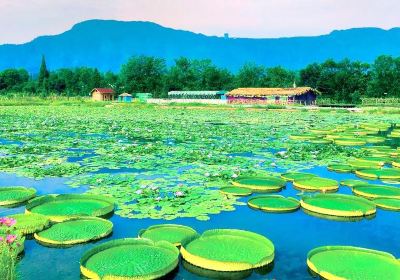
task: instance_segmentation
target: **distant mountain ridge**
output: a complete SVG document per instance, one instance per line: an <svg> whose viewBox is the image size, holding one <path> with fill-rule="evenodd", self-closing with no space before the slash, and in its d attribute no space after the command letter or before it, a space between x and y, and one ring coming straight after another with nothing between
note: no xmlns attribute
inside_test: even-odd
<svg viewBox="0 0 400 280"><path fill-rule="evenodd" d="M337 60L345 58L367 62L371 62L378 56L383 54L396 56L400 56L400 28L385 30L377 28L358 28L339 31L334 31L329 34L320 36L260 39L234 38L228 38L204 35L186 31L167 28L151 22L141 22L137 21L127 22L111 20L89 20L74 25L69 31L56 35L39 37L27 43L17 45L13 44L0 45L0 70L7 68L25 68L32 73L37 73L40 65L41 54L45 54L47 65L50 70L67 67L77 67L82 66L95 67L102 71L118 71L131 55L144 55L160 57L165 59L168 65L181 56L199 59L210 59L217 65L233 71L237 71L245 62L254 62L268 67L280 65L290 69L299 69L313 62L320 62L330 58Z"/></svg>

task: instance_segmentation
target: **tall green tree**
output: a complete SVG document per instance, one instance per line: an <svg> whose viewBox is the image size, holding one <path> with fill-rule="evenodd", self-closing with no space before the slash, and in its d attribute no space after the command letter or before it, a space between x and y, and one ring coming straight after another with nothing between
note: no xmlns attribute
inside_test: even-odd
<svg viewBox="0 0 400 280"><path fill-rule="evenodd" d="M161 95L163 90L164 84L164 80L166 69L165 60L160 58L141 56L135 56L130 58L126 64L122 65L120 73L120 80L123 87L123 90L131 93L146 92L152 93L156 97Z"/></svg>
<svg viewBox="0 0 400 280"><path fill-rule="evenodd" d="M374 62L371 67L371 77L368 84L368 96L373 97L400 97L400 58L395 58L391 56L379 56Z"/></svg>
<svg viewBox="0 0 400 280"><path fill-rule="evenodd" d="M235 79L235 86L238 87L260 87L263 85L263 81L265 78L266 69L262 66L257 65L253 63L245 63L240 69Z"/></svg>
<svg viewBox="0 0 400 280"><path fill-rule="evenodd" d="M50 74L47 68L45 57L46 56L42 55L41 65L40 67L38 79L38 86L42 91L47 92L48 88L48 79Z"/></svg>

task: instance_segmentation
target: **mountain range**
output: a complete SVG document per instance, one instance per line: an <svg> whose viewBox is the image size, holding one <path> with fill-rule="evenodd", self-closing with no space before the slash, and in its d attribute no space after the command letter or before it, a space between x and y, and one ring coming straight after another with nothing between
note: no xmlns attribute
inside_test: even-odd
<svg viewBox="0 0 400 280"><path fill-rule="evenodd" d="M42 53L46 58L47 65L50 70L68 67L77 67L82 66L95 67L102 71L118 71L121 65L134 55L144 55L164 58L169 66L173 64L174 60L182 56L195 59L210 59L217 65L235 72L246 62L252 62L269 67L278 65L291 69L299 69L313 62L320 62L330 58L337 60L345 58L367 62L371 62L378 56L383 54L396 56L400 56L400 28L385 30L377 28L358 28L334 31L326 35L302 37L256 39L208 36L191 32L164 27L151 22L103 20L88 20L75 25L69 30L58 35L42 36L23 44L8 44L0 45L0 70L8 68L24 68L33 74L38 72Z"/></svg>

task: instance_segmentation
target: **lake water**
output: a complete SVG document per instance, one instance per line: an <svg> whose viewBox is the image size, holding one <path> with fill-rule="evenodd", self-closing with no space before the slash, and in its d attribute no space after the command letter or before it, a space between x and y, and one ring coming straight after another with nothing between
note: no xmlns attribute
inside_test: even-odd
<svg viewBox="0 0 400 280"><path fill-rule="evenodd" d="M306 264L307 252L316 247L327 245L350 245L386 251L400 258L400 213L382 210L378 209L376 216L371 219L364 219L360 221L335 221L309 215L301 210L292 213L278 214L267 213L251 209L246 206L237 206L236 211L226 212L216 215L210 215L211 219L205 222L190 218L182 218L171 221L144 219L132 219L122 218L116 215L112 216L110 220L114 223L114 231L112 235L97 242L65 248L48 248L39 244L34 240L27 240L25 244L25 254L18 265L18 273L22 279L80 279L79 260L83 253L94 246L112 239L128 237L136 237L140 229L145 228L151 225L166 223L176 223L191 226L200 233L208 229L219 228L232 228L252 231L264 235L274 243L276 256L271 272L254 273L248 276L249 279L312 279ZM41 180L35 180L16 176L12 174L0 173L0 186L20 185L33 187L38 190L38 194L59 193L80 193L86 191L86 187L72 188L65 184L68 179L58 178L48 178ZM191 272L181 263L178 269L167 278L171 279L207 279L208 271L198 270L196 275ZM331 172L324 167L316 167L305 171L339 181L345 179L359 179L353 174L343 174ZM290 182L280 195L298 197L299 191L293 188ZM23 213L24 207L9 209L0 208L1 216L17 213ZM349 188L341 186L339 193L352 193ZM235 275L240 278L247 275ZM239 199L246 202L248 198Z"/></svg>

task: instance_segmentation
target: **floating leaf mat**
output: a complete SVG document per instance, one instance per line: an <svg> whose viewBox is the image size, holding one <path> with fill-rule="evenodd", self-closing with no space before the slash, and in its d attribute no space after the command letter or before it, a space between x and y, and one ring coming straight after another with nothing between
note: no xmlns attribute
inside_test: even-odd
<svg viewBox="0 0 400 280"><path fill-rule="evenodd" d="M351 179L345 179L347 180L342 180L340 183L341 185L346 186L351 188L360 186L364 185L368 185L368 182L359 180Z"/></svg>
<svg viewBox="0 0 400 280"><path fill-rule="evenodd" d="M251 190L257 192L272 192L281 190L285 185L286 183L285 181L279 178L273 177L244 177L232 182L233 185L236 186L250 189Z"/></svg>
<svg viewBox="0 0 400 280"><path fill-rule="evenodd" d="M354 167L350 166L352 165L342 164L331 164L327 166L327 169L331 171L343 173L349 173L354 171Z"/></svg>
<svg viewBox="0 0 400 280"><path fill-rule="evenodd" d="M34 234L35 239L42 243L49 245L71 245L88 242L94 240L100 239L107 236L112 232L113 226L112 222L101 218L93 217L86 217L82 218L76 218L52 225L49 229Z"/></svg>
<svg viewBox="0 0 400 280"><path fill-rule="evenodd" d="M338 182L334 180L325 178L315 177L309 178L311 179L295 180L293 183L294 187L301 190L310 191L332 192L334 192L338 190Z"/></svg>
<svg viewBox="0 0 400 280"><path fill-rule="evenodd" d="M32 234L36 232L42 231L50 226L50 219L46 216L39 214L31 213L29 214L18 214L10 215L9 217L14 219L17 221L15 225L14 226L17 231L24 235Z"/></svg>
<svg viewBox="0 0 400 280"><path fill-rule="evenodd" d="M400 179L400 170L398 169L389 168L385 169L365 169L356 171L356 175L357 175L363 178L374 179Z"/></svg>
<svg viewBox="0 0 400 280"><path fill-rule="evenodd" d="M311 173L295 172L287 172L289 173L285 173L281 174L281 178L287 181L291 181L292 182L296 180L301 180L310 179L318 176Z"/></svg>
<svg viewBox="0 0 400 280"><path fill-rule="evenodd" d="M248 205L252 208L259 209L269 212L289 212L297 210L300 206L300 205L299 201L295 199L290 197L286 197L279 195L269 195L267 196L259 196L252 198L248 201Z"/></svg>
<svg viewBox="0 0 400 280"><path fill-rule="evenodd" d="M371 199L374 198L383 197L396 198L400 198L400 188L396 187L380 185L361 185L363 186L358 186L354 188L353 189L353 193L357 195Z"/></svg>
<svg viewBox="0 0 400 280"><path fill-rule="evenodd" d="M155 241L155 242L160 241L167 241L175 245L175 246L179 246L187 241L192 239L198 236L198 234L193 228L186 226L175 224L166 224L162 225L155 225L143 230L139 231L139 237L149 239Z"/></svg>
<svg viewBox="0 0 400 280"><path fill-rule="evenodd" d="M314 212L319 214L335 216L344 217L360 217L365 216L372 215L376 213L376 209L375 204L363 198L350 195L338 194L317 194L313 196L304 196L300 203L303 208L309 211Z"/></svg>
<svg viewBox="0 0 400 280"><path fill-rule="evenodd" d="M0 206L11 206L19 204L24 202L35 197L36 191L36 189L17 186L15 187L0 187Z"/></svg>
<svg viewBox="0 0 400 280"><path fill-rule="evenodd" d="M398 198L376 198L372 200L376 205L378 207L386 210L399 211L400 211L400 199Z"/></svg>
<svg viewBox="0 0 400 280"><path fill-rule="evenodd" d="M170 272L175 269L178 264L179 258L179 250L171 243L164 241L155 242L149 239L133 238L119 239L107 242L93 248L86 252L82 257L80 261L81 269L81 273L86 277L92 279L155 279L166 275Z"/></svg>
<svg viewBox="0 0 400 280"><path fill-rule="evenodd" d="M324 246L313 249L308 253L307 264L310 269L324 279L332 280L341 279L364 280L389 279L394 280L400 279L400 262L391 254L384 252L361 248L346 246Z"/></svg>
<svg viewBox="0 0 400 280"><path fill-rule="evenodd" d="M224 187L220 189L221 193L228 195L241 196L247 196L252 194L252 192L250 189L241 187Z"/></svg>
<svg viewBox="0 0 400 280"><path fill-rule="evenodd" d="M61 194L59 195L48 195L36 198L29 202L29 203L26 207L26 213L38 213L49 217L53 221L60 222L72 217L87 216L104 216L110 213L114 210L114 205L113 200L107 197L95 195L77 194Z"/></svg>
<svg viewBox="0 0 400 280"><path fill-rule="evenodd" d="M182 257L188 262L202 268L219 271L241 271L265 266L271 263L274 258L274 246L271 241L261 235L252 232L230 229L217 229L205 231L199 238L192 241L186 245L181 247Z"/></svg>

